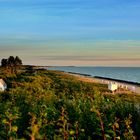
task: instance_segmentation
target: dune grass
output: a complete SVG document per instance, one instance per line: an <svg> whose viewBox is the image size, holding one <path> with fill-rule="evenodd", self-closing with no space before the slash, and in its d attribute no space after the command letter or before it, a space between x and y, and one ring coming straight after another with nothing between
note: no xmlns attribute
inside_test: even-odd
<svg viewBox="0 0 140 140"><path fill-rule="evenodd" d="M140 96L132 94L120 94L116 95L106 94L104 93L108 92L107 85L95 83L90 83L84 82L77 80L73 76L66 74L62 72L45 70L29 70L25 68L21 68L18 73L14 74L7 74L7 72L1 72L1 76L6 82L9 88L4 92L0 92L0 139L4 140L6 139L13 140L17 139L46 140L60 139L69 140L77 139L78 140L85 140L94 139L98 140L102 139L107 140L118 139L131 140L140 138Z"/></svg>

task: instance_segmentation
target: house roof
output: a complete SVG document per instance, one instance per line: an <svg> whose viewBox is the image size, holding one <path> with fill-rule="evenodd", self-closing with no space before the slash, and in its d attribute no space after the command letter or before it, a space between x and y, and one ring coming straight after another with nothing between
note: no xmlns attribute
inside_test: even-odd
<svg viewBox="0 0 140 140"><path fill-rule="evenodd" d="M4 86L6 86L6 84L4 80L2 79L0 79L0 83Z"/></svg>

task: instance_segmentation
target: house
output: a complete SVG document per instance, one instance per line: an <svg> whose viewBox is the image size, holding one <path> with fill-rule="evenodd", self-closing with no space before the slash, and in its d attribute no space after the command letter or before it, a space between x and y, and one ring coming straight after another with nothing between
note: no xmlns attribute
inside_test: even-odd
<svg viewBox="0 0 140 140"><path fill-rule="evenodd" d="M3 79L0 79L0 91L2 91L6 90L7 86L7 85Z"/></svg>
<svg viewBox="0 0 140 140"><path fill-rule="evenodd" d="M108 85L108 89L112 91L113 92L118 89L118 85L115 83L109 83Z"/></svg>

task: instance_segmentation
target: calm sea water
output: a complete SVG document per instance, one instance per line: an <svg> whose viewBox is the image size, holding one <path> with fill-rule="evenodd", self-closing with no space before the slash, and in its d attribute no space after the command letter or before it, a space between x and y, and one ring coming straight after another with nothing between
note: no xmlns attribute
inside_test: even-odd
<svg viewBox="0 0 140 140"><path fill-rule="evenodd" d="M51 67L48 69L54 70L58 70L67 72L71 72L84 74L88 74L92 76L99 76L104 77L117 79L129 81L136 82L140 83L140 67L72 67L68 66L70 67Z"/></svg>

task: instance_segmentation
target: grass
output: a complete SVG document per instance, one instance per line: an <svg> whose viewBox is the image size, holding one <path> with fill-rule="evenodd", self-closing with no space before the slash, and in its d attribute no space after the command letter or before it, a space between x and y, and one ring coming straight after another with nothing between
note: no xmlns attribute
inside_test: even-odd
<svg viewBox="0 0 140 140"><path fill-rule="evenodd" d="M7 139L11 140L20 139L31 139L44 140L63 139L67 140L72 139L83 140L94 139L98 140L103 139L131 139L136 139L140 138L140 120L139 122L140 113L139 109L140 105L140 96L136 94L123 94L125 93L114 95L104 93L108 92L107 85L95 83L91 83L80 81L74 77L70 75L66 74L62 72L46 70L29 70L26 66L18 71L18 73L16 74L1 70L1 77L3 77L8 85L7 91L0 93L0 139Z"/></svg>

